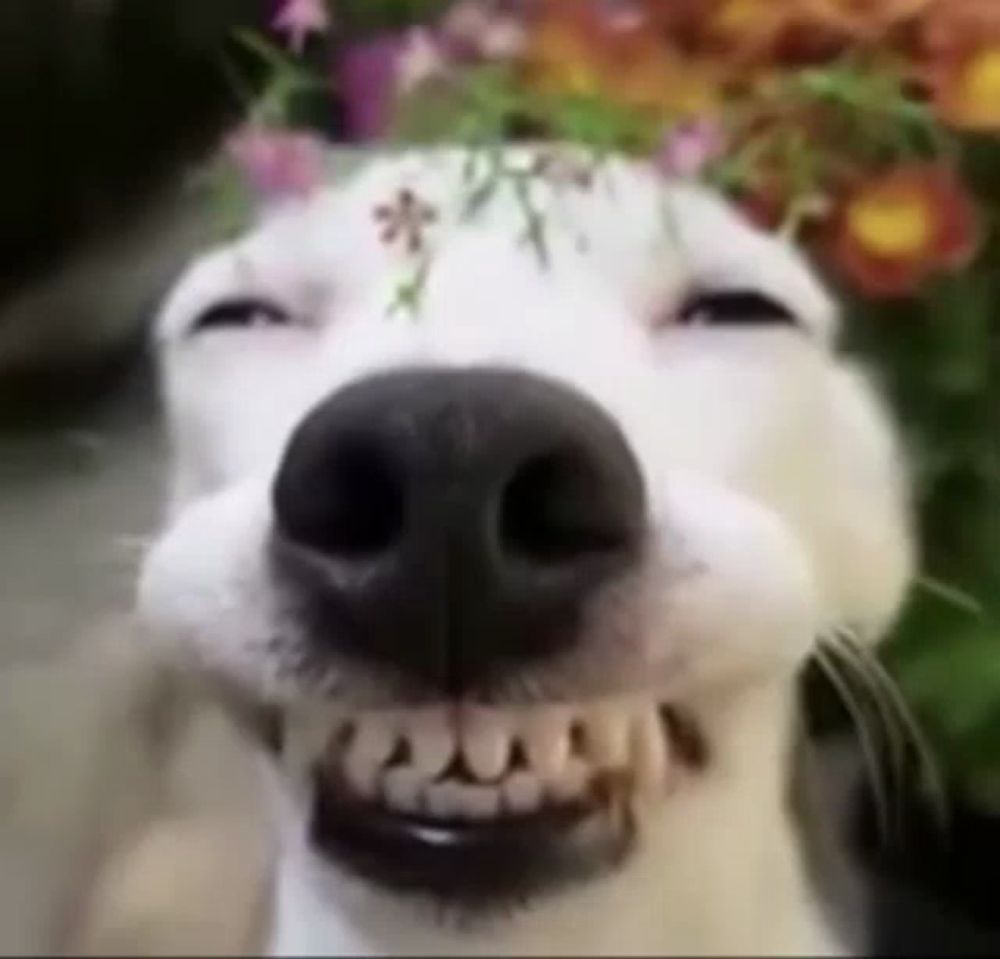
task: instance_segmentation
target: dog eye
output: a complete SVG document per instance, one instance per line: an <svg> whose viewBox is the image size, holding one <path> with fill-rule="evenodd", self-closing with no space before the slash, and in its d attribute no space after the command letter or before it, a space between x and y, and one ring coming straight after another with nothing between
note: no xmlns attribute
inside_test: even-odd
<svg viewBox="0 0 1000 959"><path fill-rule="evenodd" d="M237 298L217 303L199 315L190 328L192 334L227 328L248 329L291 325L293 321L289 312L270 301L253 298Z"/></svg>
<svg viewBox="0 0 1000 959"><path fill-rule="evenodd" d="M702 291L688 298L676 315L676 322L683 326L717 326L796 325L796 318L782 303L762 293L752 290L723 290L719 291Z"/></svg>

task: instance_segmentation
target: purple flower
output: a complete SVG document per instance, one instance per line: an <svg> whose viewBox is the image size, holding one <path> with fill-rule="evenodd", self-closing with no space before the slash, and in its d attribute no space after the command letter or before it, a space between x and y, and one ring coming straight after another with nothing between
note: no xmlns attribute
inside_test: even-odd
<svg viewBox="0 0 1000 959"><path fill-rule="evenodd" d="M717 120L703 117L682 121L673 127L665 134L655 157L656 166L667 176L688 178L698 176L714 160L721 156L725 149L725 135L722 127Z"/></svg>
<svg viewBox="0 0 1000 959"><path fill-rule="evenodd" d="M317 188L323 181L324 169L324 150L322 140L313 133L269 130L245 126L231 136L226 145L227 151L254 190L264 197L270 199L305 196Z"/></svg>
<svg viewBox="0 0 1000 959"><path fill-rule="evenodd" d="M430 80L447 76L452 65L450 54L436 32L424 27L413 27L403 32L383 34L347 47L336 66L335 85L341 95L345 112L345 134L350 139L365 141L376 139L388 130L398 98L411 92Z"/></svg>
<svg viewBox="0 0 1000 959"><path fill-rule="evenodd" d="M307 37L311 34L327 32L331 25L331 19L325 0L279 0L278 9L272 21L272 28L288 36L289 47L299 54L303 50Z"/></svg>
<svg viewBox="0 0 1000 959"><path fill-rule="evenodd" d="M349 139L364 140L376 139L385 132L390 122L397 94L400 56L405 47L405 38L396 34L386 34L348 46L340 58L337 67L336 83L344 104L346 135Z"/></svg>

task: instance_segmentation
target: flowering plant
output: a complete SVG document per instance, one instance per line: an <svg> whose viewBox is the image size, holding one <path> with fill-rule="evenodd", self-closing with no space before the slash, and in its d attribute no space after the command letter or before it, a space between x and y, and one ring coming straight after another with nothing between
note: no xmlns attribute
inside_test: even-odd
<svg viewBox="0 0 1000 959"><path fill-rule="evenodd" d="M385 4L319 0L277 0L271 29L292 56L272 52L273 77L267 113L236 141L235 155L260 190L301 192L314 163L307 139L286 129L295 124L294 101L303 90L301 59L309 50L329 52L325 83L342 108L341 137L357 142L384 138L445 139L481 146L519 131L583 143L599 154L612 149L651 157L666 175L701 178L727 191L763 224L795 235L851 287L872 298L914 294L930 276L961 271L969 264L983 240L982 213L961 174L961 131L1000 131L1000 8L990 0L474 0Z"/></svg>
<svg viewBox="0 0 1000 959"><path fill-rule="evenodd" d="M878 352L888 388L902 405L915 465L929 571L888 654L908 692L940 739L957 775L1000 802L1000 447L999 398L993 366L1000 357L1000 278L989 266L1000 250L996 227L1000 203L1000 33L1000 0L276 0L269 35L240 34L268 68L267 88L229 144L228 156L242 176L225 181L228 199L263 193L270 198L305 195L322 181L322 138L358 143L451 141L482 149L517 136L580 143L597 164L612 150L650 159L665 177L699 179L726 193L763 227L783 232L802 246L841 293L849 308L848 346ZM387 206L380 214L385 229L420 247L411 219L434 215L410 196L404 225ZM528 204L528 238L540 238Z"/></svg>

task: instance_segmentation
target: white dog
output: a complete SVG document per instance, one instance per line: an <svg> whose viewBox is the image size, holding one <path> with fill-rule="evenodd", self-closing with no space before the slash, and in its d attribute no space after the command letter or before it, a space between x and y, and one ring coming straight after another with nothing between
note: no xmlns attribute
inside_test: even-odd
<svg viewBox="0 0 1000 959"><path fill-rule="evenodd" d="M797 674L821 635L844 625L875 641L891 621L905 592L913 563L906 488L892 434L864 377L836 354L836 311L795 251L696 186L665 183L644 165L608 160L586 176L564 175L573 155L522 147L490 160L449 150L381 158L343 187L275 213L254 234L197 261L170 298L157 331L176 468L169 517L146 562L140 589L142 615L172 661L205 677L257 742L278 841L262 948L273 954L820 954L845 949L810 890L787 802Z"/></svg>

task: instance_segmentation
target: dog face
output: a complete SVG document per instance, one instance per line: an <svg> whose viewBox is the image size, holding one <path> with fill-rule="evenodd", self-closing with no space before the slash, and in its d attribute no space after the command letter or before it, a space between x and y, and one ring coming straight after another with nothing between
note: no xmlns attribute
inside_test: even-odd
<svg viewBox="0 0 1000 959"><path fill-rule="evenodd" d="M161 317L158 340L176 467L169 519L147 560L140 590L141 611L171 654L213 680L242 717L257 719L287 802L287 832L320 864L388 894L412 893L471 910L593 888L598 874L625 875L660 835L712 832L711 811L777 807L794 676L820 633L845 624L877 637L901 600L911 568L905 497L891 434L863 378L835 354L836 322L831 303L792 250L695 187L665 184L645 167L609 160L586 183L534 175L527 200L505 179L473 210L462 201L469 158L447 151L381 159L344 187L267 220L256 233L199 261L182 280ZM538 154L522 149L505 156L510 169L538 169Z"/></svg>

